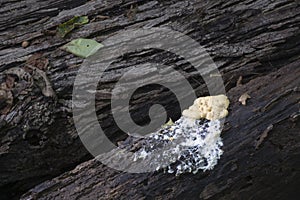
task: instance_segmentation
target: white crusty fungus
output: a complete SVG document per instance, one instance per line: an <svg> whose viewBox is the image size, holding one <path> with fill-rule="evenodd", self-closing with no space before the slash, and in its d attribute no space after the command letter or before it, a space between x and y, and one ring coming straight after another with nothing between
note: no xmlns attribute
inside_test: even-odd
<svg viewBox="0 0 300 200"><path fill-rule="evenodd" d="M228 113L227 109L229 105L229 101L227 97L224 95L219 95L215 96L209 96L197 98L194 102L194 104L187 109L182 112L182 115L189 118L195 119L199 119L204 118L210 120L215 120L220 119L225 117L229 114Z"/></svg>

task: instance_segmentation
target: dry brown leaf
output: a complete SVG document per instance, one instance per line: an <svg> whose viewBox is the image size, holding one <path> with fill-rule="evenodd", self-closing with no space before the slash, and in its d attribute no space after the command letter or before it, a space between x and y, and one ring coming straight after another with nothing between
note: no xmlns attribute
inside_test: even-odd
<svg viewBox="0 0 300 200"><path fill-rule="evenodd" d="M48 59L42 56L44 55L40 53L35 53L37 54L33 54L31 57L30 56L26 62L26 65L30 65L35 67L37 68L45 71L49 63Z"/></svg>
<svg viewBox="0 0 300 200"><path fill-rule="evenodd" d="M246 93L245 93L241 95L239 99L239 103L240 101L242 105L246 105L247 98L248 99L252 97L250 96Z"/></svg>

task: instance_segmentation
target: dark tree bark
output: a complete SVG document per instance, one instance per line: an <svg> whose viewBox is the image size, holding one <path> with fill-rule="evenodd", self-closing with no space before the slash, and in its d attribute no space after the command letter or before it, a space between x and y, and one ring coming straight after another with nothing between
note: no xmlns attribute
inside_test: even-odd
<svg viewBox="0 0 300 200"><path fill-rule="evenodd" d="M1 83L7 82L5 71L14 67L24 68L24 64L32 54L40 53L49 60L49 68L44 69L57 98L45 97L37 85L27 85L14 88L12 105L6 105L7 101L1 101L0 109L10 108L8 112L1 114L0 121L0 199L17 198L30 189L22 198L69 198L138 199L142 198L209 199L263 199L274 198L278 199L293 198L298 193L300 163L299 154L299 116L300 12L299 2L290 0L274 1L270 0L216 1L197 0L183 1L82 1L31 1L18 1L2 0L0 4L0 61ZM81 143L74 126L71 109L72 89L75 77L83 60L58 48L73 39L81 37L92 38L100 42L109 37L126 29L139 27L167 27L188 35L205 47L221 71L231 104L225 128L222 134L224 141L224 154L214 170L196 175L189 174L178 177L160 172L145 174L128 174L115 171L95 161ZM183 72L199 96L209 94L199 74L192 73L190 65L175 55L162 51L152 49L126 54L114 63L105 75L105 81L99 83L96 108L99 121L108 137L115 142L125 139L126 135L115 125L110 112L110 92L123 73L142 63L157 62L170 67L174 66ZM180 112L171 92L154 86L147 90L141 90L132 101L132 114L141 125L147 123L148 108L155 102L163 103L172 119L179 119ZM89 15L90 23L75 30L64 39L52 34L57 26L76 15ZM246 92L252 97L244 107L238 101L239 97ZM29 41L30 45L24 49L21 45L23 41ZM237 85L238 78L243 76L242 85ZM15 81L22 85L22 81L14 77Z"/></svg>
<svg viewBox="0 0 300 200"><path fill-rule="evenodd" d="M233 88L227 93L232 103L230 107L230 114L226 121L225 128L222 134L224 139L224 154L216 167L211 171L195 174L187 174L177 177L173 174L166 174L161 171L152 173L132 174L121 172L111 169L94 159L78 165L75 169L51 180L45 182L32 189L24 195L22 199L62 199L66 198L77 199L142 199L146 198L165 199L281 199L296 199L299 194L297 186L300 182L300 176L299 171L300 167L299 144L300 140L299 131L300 126L299 115L299 85L300 81L298 76L300 71L297 67L297 63L293 63L269 75L254 79L245 85ZM237 100L243 92L249 93L252 97L247 106L241 106ZM128 139L127 146L131 148L141 142ZM108 153L106 157L113 160L117 153L113 151ZM268 84L269 80L275 80L277 84Z"/></svg>

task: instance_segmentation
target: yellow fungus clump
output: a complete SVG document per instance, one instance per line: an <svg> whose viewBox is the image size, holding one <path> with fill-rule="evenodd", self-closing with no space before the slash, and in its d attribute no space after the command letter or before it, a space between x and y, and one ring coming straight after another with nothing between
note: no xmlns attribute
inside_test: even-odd
<svg viewBox="0 0 300 200"><path fill-rule="evenodd" d="M204 118L210 120L215 120L220 119L225 117L229 114L228 113L227 109L229 105L229 101L226 95L218 95L216 96L209 96L197 98L194 102L194 104L187 109L182 112L182 115L189 118L195 119L199 119Z"/></svg>

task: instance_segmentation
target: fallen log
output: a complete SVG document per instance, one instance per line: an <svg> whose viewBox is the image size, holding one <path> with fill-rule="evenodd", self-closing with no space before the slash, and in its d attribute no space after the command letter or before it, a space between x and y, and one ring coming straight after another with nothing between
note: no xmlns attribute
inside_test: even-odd
<svg viewBox="0 0 300 200"><path fill-rule="evenodd" d="M227 91L231 90L229 96L234 102L239 100L241 87L249 87L242 92L248 92L252 98L245 107L232 108L231 115L236 115L232 125L241 127L230 134L224 133L224 140L240 142L245 140L231 136L246 131L243 127L244 121L248 117L242 109L250 108L251 102L260 107L275 98L280 86L286 89L278 100L281 104L272 103L263 110L276 113L278 108L273 105L288 106L282 114L258 115L251 118L252 127L246 126L255 138L260 134L267 135L285 130L292 134L298 130L298 126L288 129L293 123L286 119L277 125L277 119L284 116L292 115L296 110L295 97L291 98L291 106L287 98L298 93L293 90L297 80L300 47L299 42L300 35L299 26L299 2L284 0L274 2L270 0L220 1L216 2L195 0L178 2L170 1L117 1L113 0L103 1L59 1L49 0L41 2L29 1L13 1L5 0L0 2L1 6L0 33L0 83L7 81L5 71L14 67L22 68L35 53L42 53L41 57L49 60L49 66L44 69L57 98L45 97L38 86L27 86L27 83L16 81L20 87L14 89L12 105L6 105L2 99L0 109L9 108L0 118L0 198L5 199L19 196L29 189L42 182L53 178L72 169L79 164L92 158L81 142L75 129L72 118L71 103L73 82L83 60L59 49L59 47L74 39L81 37L93 38L100 42L126 29L141 27L148 28L165 26L188 35L205 47L212 57L222 74ZM175 67L185 72L185 76L195 90L198 96L203 96L208 94L204 83L199 75L192 72L190 65L176 56L166 52L152 49L125 55L112 65L112 69L105 75L107 79L99 84L96 109L99 121L108 137L115 143L128 137L115 124L110 114L110 93L121 74L142 63L153 62ZM132 103L134 107L133 116L138 124L148 124L147 112L152 103L158 102L165 105L171 119L179 119L180 111L170 92L154 86L147 89L143 88ZM90 23L75 30L64 39L52 34L58 25L76 16L88 15ZM277 90L256 88L252 90L249 85L236 87L236 83L241 76L243 84L262 81L266 85L276 78L267 80L258 78L277 71L277 77L283 76L292 83L282 80L273 84ZM146 186L154 196L159 195L160 189L173 193L164 182L160 187ZM288 145L292 138L297 142L297 135L292 135L288 141L275 134L279 141L283 140L281 145L293 149L293 145ZM297 159L288 159L294 171L290 173L297 175ZM184 190L190 182L187 174L179 184ZM218 167L230 160L225 154ZM214 190L221 187L212 184L206 191ZM261 125L260 119L265 119L270 123ZM289 69L290 76L284 71L278 71L282 68ZM212 182L207 179L199 189ZM263 142L257 146L259 152L265 139L258 139ZM22 47L24 40L30 43L26 48ZM257 92L258 102L250 91ZM159 174L160 181L168 175ZM136 177L136 175L124 175L120 177ZM271 124L274 129L265 132ZM289 156L297 155L297 148L294 154L290 152ZM250 154L239 154L248 158ZM230 189L223 192L230 195ZM273 164L268 164L267 169L271 168ZM294 180L291 175L287 180ZM269 194L277 189L270 189ZM113 190L106 195L112 195ZM106 173L118 174L110 171ZM292 185L297 182L290 181ZM288 152L281 155L287 156ZM199 190L194 188L189 191ZM283 102L287 99L287 105ZM225 152L227 147L225 142ZM209 177L209 173L204 174Z"/></svg>
<svg viewBox="0 0 300 200"><path fill-rule="evenodd" d="M160 171L138 174L132 174L111 169L95 159L82 163L72 170L39 185L23 195L21 199L62 199L66 198L75 199L197 199L266 199L297 199L299 192L297 188L300 179L300 166L299 145L300 137L299 102L300 84L298 63L293 63L269 75L257 78L244 85L233 88L228 93L231 102L230 113L226 121L222 136L224 140L224 153L216 167L212 170L195 174L188 173L177 176ZM238 102L239 96L246 92L252 97L245 106ZM142 144L144 139L136 141L129 138L125 145L130 149L138 144ZM114 150L106 155L107 159L115 160L117 151ZM274 80L277 84L269 84L269 80Z"/></svg>

